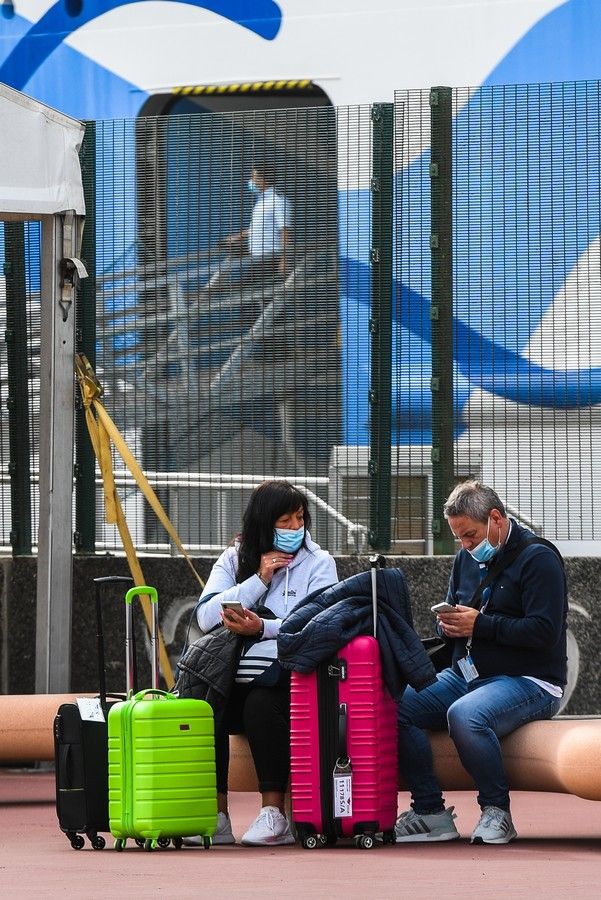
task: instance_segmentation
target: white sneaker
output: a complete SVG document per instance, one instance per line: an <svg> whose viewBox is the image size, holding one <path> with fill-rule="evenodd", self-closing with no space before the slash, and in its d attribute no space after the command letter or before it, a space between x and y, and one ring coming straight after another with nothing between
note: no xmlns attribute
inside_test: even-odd
<svg viewBox="0 0 601 900"><path fill-rule="evenodd" d="M281 813L279 809L273 806L267 806L262 808L260 813L243 836L241 840L242 845L250 846L281 845L296 843L286 816Z"/></svg>
<svg viewBox="0 0 601 900"><path fill-rule="evenodd" d="M235 843L235 839L232 830L229 815L218 811L217 820L217 826L212 839L212 845L230 845ZM204 836L200 836L183 837L183 845L193 847L198 846L202 846L204 842Z"/></svg>
<svg viewBox="0 0 601 900"><path fill-rule="evenodd" d="M504 844L508 843L516 838L517 834L509 811L493 806L483 808L480 819L471 836L471 843L480 844Z"/></svg>

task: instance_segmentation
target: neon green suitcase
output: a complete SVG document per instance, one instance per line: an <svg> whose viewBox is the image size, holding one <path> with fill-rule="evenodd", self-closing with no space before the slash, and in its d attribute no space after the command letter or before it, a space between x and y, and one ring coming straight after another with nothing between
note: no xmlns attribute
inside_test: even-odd
<svg viewBox="0 0 601 900"><path fill-rule="evenodd" d="M126 629L128 700L111 706L108 720L109 796L109 820L111 833L116 837L115 849L122 850L130 837L149 851L158 845L167 845L171 838L176 848L181 846L183 837L200 834L205 838L204 847L210 847L217 820L213 711L208 703L200 700L182 699L158 690L157 621L157 592L151 586L134 587L126 593ZM152 603L153 619L151 636L153 687L133 695L132 624L132 600L135 595L148 595Z"/></svg>

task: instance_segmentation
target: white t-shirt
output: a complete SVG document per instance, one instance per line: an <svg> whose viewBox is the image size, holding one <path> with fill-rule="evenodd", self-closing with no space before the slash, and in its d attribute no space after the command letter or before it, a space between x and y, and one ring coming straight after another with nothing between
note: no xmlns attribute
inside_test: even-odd
<svg viewBox="0 0 601 900"><path fill-rule="evenodd" d="M282 228L291 228L293 219L291 203L285 196L276 192L275 188L269 187L259 195L254 207L249 228L248 241L250 255L254 258L277 255L281 254L282 250L281 232Z"/></svg>

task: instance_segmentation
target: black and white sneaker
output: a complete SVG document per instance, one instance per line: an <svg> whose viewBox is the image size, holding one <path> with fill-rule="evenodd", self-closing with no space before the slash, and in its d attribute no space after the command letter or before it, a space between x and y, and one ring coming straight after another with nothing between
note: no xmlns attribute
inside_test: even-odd
<svg viewBox="0 0 601 900"><path fill-rule="evenodd" d="M480 819L471 836L471 843L480 844L484 843L489 844L504 844L508 843L517 837L517 833L514 827L511 816L509 811L493 806L483 808Z"/></svg>
<svg viewBox="0 0 601 900"><path fill-rule="evenodd" d="M409 842L426 842L449 841L460 837L453 820L457 817L452 806L439 813L422 815L412 810L403 813L397 820L395 828L396 843Z"/></svg>

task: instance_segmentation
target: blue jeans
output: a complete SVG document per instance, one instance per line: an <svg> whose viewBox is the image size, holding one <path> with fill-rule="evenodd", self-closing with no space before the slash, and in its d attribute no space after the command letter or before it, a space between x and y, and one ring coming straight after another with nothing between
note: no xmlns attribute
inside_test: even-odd
<svg viewBox="0 0 601 900"><path fill-rule="evenodd" d="M446 669L437 675L437 683L417 693L413 688L407 688L399 704L398 714L399 736L399 770L412 796L413 810L423 815L444 809L442 793L434 772L431 745L425 730L447 729L456 746L461 763L474 780L478 791L478 802L481 807L492 806L509 810L509 787L504 769L499 739L530 721L552 718L558 711L561 700L525 677L502 675L477 679L469 684L451 669Z"/></svg>

